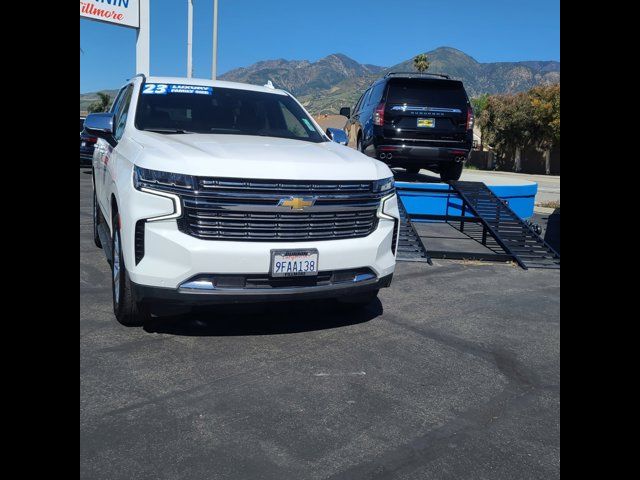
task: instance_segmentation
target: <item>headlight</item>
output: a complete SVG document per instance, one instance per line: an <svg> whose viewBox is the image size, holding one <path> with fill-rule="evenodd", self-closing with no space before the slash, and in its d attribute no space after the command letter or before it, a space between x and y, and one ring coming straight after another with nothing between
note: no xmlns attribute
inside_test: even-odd
<svg viewBox="0 0 640 480"><path fill-rule="evenodd" d="M373 182L373 191L382 193L390 191L394 189L394 177L388 177L388 178L377 180Z"/></svg>
<svg viewBox="0 0 640 480"><path fill-rule="evenodd" d="M174 203L173 213L146 218L146 222L174 219L178 218L182 216L182 207L179 193L187 190L193 190L195 185L195 178L187 175L164 172L146 169L135 166L133 176L133 182L136 189L146 193L151 194L170 199Z"/></svg>
<svg viewBox="0 0 640 480"><path fill-rule="evenodd" d="M177 189L186 189L193 190L195 184L194 177L187 175L151 170L135 166L133 178L134 187L139 190L146 188L169 191L173 191Z"/></svg>

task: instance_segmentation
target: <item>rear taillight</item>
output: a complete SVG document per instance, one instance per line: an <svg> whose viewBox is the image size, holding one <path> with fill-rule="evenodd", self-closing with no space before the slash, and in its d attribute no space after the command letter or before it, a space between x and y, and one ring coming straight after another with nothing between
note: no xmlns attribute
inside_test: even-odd
<svg viewBox="0 0 640 480"><path fill-rule="evenodd" d="M374 125L382 126L384 123L384 117L385 103L381 102L376 108L374 112L374 117L373 119Z"/></svg>
<svg viewBox="0 0 640 480"><path fill-rule="evenodd" d="M468 107L467 115L467 119L466 126L467 130L472 130L473 128L474 120L473 111L471 107Z"/></svg>
<svg viewBox="0 0 640 480"><path fill-rule="evenodd" d="M87 142L88 143L97 143L97 137L87 136L88 137L83 137L83 141Z"/></svg>

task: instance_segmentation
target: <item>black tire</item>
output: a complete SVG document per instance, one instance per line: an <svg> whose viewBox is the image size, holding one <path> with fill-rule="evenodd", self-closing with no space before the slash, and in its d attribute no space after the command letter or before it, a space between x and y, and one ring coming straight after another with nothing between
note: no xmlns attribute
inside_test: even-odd
<svg viewBox="0 0 640 480"><path fill-rule="evenodd" d="M369 304L374 301L377 297L379 289L374 290L362 293L340 297L337 299L340 304L346 306L357 308L363 307Z"/></svg>
<svg viewBox="0 0 640 480"><path fill-rule="evenodd" d="M122 253L122 246L120 234L119 219L117 213L113 220L112 249L112 293L114 313L118 322L125 326L142 326L146 320L150 318L149 312L145 305L139 304L136 299L134 287L129 278Z"/></svg>
<svg viewBox="0 0 640 480"><path fill-rule="evenodd" d="M99 237L98 231L98 227L100 220L100 214L96 196L95 187L93 188L92 211L93 223L93 230L94 244L99 248L103 248Z"/></svg>
<svg viewBox="0 0 640 480"><path fill-rule="evenodd" d="M420 172L421 168L419 167L405 167L406 172L410 174L417 174Z"/></svg>
<svg viewBox="0 0 640 480"><path fill-rule="evenodd" d="M440 177L443 182L452 181L456 181L460 178L463 168L463 162L456 163L452 162L440 166Z"/></svg>

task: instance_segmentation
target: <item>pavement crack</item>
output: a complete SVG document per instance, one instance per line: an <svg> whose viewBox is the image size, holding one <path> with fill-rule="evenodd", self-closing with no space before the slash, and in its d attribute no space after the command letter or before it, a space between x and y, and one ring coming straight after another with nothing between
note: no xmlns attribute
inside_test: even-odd
<svg viewBox="0 0 640 480"><path fill-rule="evenodd" d="M392 323L425 337L463 353L468 354L482 359L496 366L499 371L511 382L518 386L528 388L546 388L533 370L529 368L520 361L514 353L504 348L493 345L485 345L458 337L442 333L430 328L418 328L412 325L408 325L392 314L385 313L384 317Z"/></svg>

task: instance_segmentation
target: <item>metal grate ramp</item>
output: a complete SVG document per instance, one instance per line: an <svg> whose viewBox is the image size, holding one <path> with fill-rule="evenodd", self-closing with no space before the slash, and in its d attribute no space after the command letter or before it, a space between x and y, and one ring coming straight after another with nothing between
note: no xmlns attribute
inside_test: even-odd
<svg viewBox="0 0 640 480"><path fill-rule="evenodd" d="M432 261L420 237L413 226L405 209L400 196L398 194L398 207L400 215L400 220L398 242L396 258L397 261L418 262L425 262L431 265Z"/></svg>
<svg viewBox="0 0 640 480"><path fill-rule="evenodd" d="M508 205L481 182L453 181L449 183L454 192L463 200L463 217L465 209L477 217L482 225L495 240L495 242L523 268L560 268L560 255L550 246L526 223L518 217Z"/></svg>

